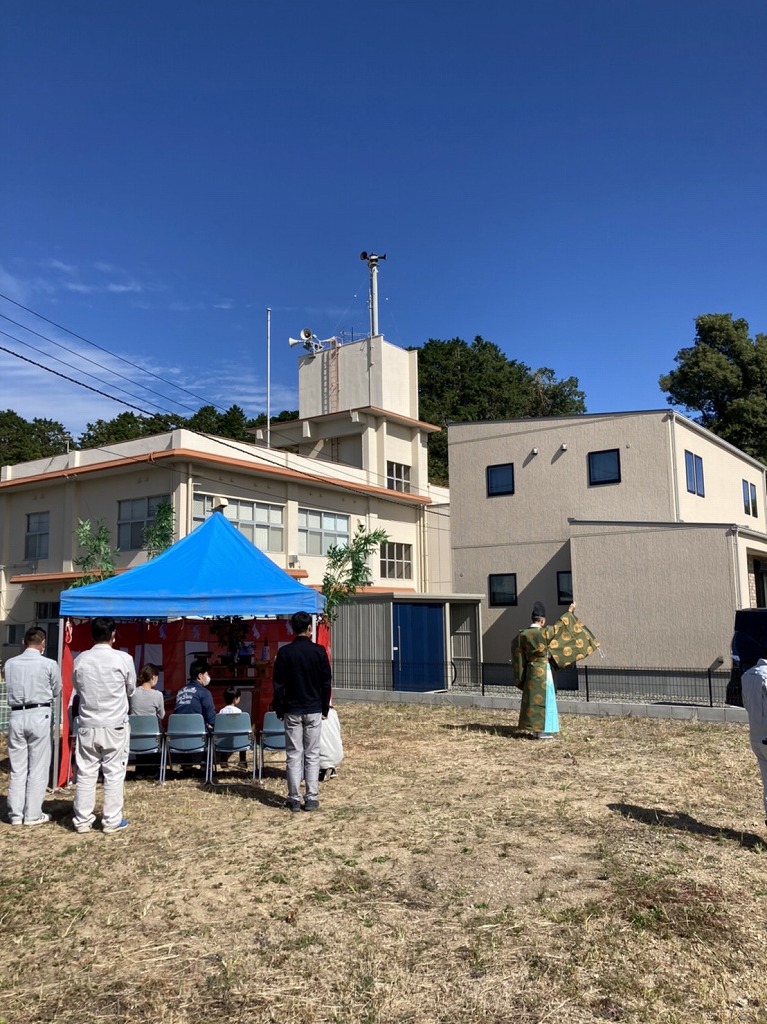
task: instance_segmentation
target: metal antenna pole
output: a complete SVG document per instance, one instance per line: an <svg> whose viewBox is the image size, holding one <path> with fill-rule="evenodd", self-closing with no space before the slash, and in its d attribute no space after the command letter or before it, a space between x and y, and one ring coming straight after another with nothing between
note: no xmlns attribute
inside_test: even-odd
<svg viewBox="0 0 767 1024"><path fill-rule="evenodd" d="M266 314L266 337L267 359L267 368L266 372L267 378L267 390L266 413L267 420L266 431L266 447L270 449L270 440L271 430L270 426L271 416L271 318L271 308L267 307Z"/></svg>
<svg viewBox="0 0 767 1024"><path fill-rule="evenodd" d="M367 261L370 272L370 290L369 295L370 317L370 334L372 338L379 334L378 313L378 290L377 281L379 260L386 260L386 254L379 255L374 253L368 253L363 251L360 255L361 259Z"/></svg>

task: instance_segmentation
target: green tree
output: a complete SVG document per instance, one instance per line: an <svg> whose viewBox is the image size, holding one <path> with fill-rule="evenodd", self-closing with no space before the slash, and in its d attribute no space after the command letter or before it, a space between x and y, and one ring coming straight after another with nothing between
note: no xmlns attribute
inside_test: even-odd
<svg viewBox="0 0 767 1024"><path fill-rule="evenodd" d="M243 409L237 405L232 405L228 410L219 417L219 421L218 432L220 436L229 438L240 441L251 441L252 437L246 433L248 421Z"/></svg>
<svg viewBox="0 0 767 1024"><path fill-rule="evenodd" d="M186 426L191 430L201 433L214 434L219 434L220 424L220 415L213 405L204 405L197 412L187 419Z"/></svg>
<svg viewBox="0 0 767 1024"><path fill-rule="evenodd" d="M0 411L0 463L10 465L26 461L49 457L66 452L71 444L71 437L60 422L39 418L28 421L12 410Z"/></svg>
<svg viewBox="0 0 767 1024"><path fill-rule="evenodd" d="M385 530L379 528L369 532L364 523L359 523L355 533L347 544L338 546L334 545L329 548L321 590L326 599L325 616L331 624L336 617L340 605L348 602L359 589L370 584L372 576L367 559L389 539Z"/></svg>
<svg viewBox="0 0 767 1024"><path fill-rule="evenodd" d="M174 538L174 511L171 502L165 499L159 502L155 510L154 518L150 524L145 527L142 542L143 547L146 548L148 561L154 558L172 545Z"/></svg>
<svg viewBox="0 0 767 1024"><path fill-rule="evenodd" d="M82 448L100 447L163 433L186 424L184 418L174 414L156 414L152 416L143 416L130 411L125 411L111 420L100 419L87 425L86 431L80 436L79 443Z"/></svg>
<svg viewBox="0 0 767 1024"><path fill-rule="evenodd" d="M675 358L676 368L659 377L660 389L668 393L667 402L690 411L696 421L732 444L763 462L767 462L767 334L758 334L752 339L749 335L749 324L743 319L734 320L732 314L704 314L695 319L696 333L693 346L680 349Z"/></svg>
<svg viewBox="0 0 767 1024"><path fill-rule="evenodd" d="M100 581L113 576L119 549L113 549L108 528L103 519L97 520L94 526L89 520L78 520L78 524L74 532L79 545L83 551L82 555L74 559L74 564L81 570L81 576L71 584L73 588Z"/></svg>
<svg viewBox="0 0 767 1024"><path fill-rule="evenodd" d="M553 370L546 367L533 371L524 363L507 358L497 345L477 335L471 346L458 337L446 341L431 339L418 351L419 373L419 414L422 419L444 428L450 421L455 422L551 415L571 415L585 412L585 397L575 376L557 381ZM440 433L430 435L428 445L430 481L439 484L448 484L447 431L443 429Z"/></svg>

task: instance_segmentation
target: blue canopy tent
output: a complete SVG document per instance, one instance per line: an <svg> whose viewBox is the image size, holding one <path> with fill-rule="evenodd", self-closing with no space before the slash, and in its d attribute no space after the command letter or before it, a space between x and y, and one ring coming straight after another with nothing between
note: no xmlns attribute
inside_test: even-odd
<svg viewBox="0 0 767 1024"><path fill-rule="evenodd" d="M324 597L291 577L251 543L222 514L216 513L153 560L108 580L61 592L60 613L62 617L85 618L108 616L118 619L138 618L155 619L192 617L237 616L253 618L304 611L319 615L324 609Z"/></svg>

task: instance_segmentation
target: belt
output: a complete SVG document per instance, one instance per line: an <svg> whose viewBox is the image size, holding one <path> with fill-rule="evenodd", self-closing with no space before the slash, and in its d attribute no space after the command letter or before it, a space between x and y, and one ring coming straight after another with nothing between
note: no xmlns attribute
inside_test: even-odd
<svg viewBox="0 0 767 1024"><path fill-rule="evenodd" d="M51 701L44 703L27 703L19 705L11 705L9 710L14 711L39 708L47 708L51 707Z"/></svg>

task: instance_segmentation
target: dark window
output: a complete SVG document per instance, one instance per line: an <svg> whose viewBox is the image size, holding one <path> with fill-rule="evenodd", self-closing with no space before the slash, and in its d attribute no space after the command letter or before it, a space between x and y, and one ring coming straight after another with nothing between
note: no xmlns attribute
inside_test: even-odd
<svg viewBox="0 0 767 1024"><path fill-rule="evenodd" d="M489 602L490 606L517 606L517 578L515 573L507 573L505 574L492 574L488 576L489 588Z"/></svg>
<svg viewBox="0 0 767 1024"><path fill-rule="evenodd" d="M154 521L156 511L159 504L170 500L169 494L118 501L118 518L117 522L118 536L118 547L119 551L139 550L144 547L144 532Z"/></svg>
<svg viewBox="0 0 767 1024"><path fill-rule="evenodd" d="M487 497L514 494L514 465L511 463L486 466L487 492Z"/></svg>
<svg viewBox="0 0 767 1024"><path fill-rule="evenodd" d="M597 485L621 482L620 464L620 454L618 449L610 449L588 453L588 476L590 485Z"/></svg>
<svg viewBox="0 0 767 1024"><path fill-rule="evenodd" d="M689 451L685 450L685 465L687 492L705 497L703 467L703 461L701 457Z"/></svg>
<svg viewBox="0 0 767 1024"><path fill-rule="evenodd" d="M747 480L743 480L742 485L743 501L745 514L754 517L758 517L757 500L757 494L756 485L750 484Z"/></svg>
<svg viewBox="0 0 767 1024"><path fill-rule="evenodd" d="M387 488L393 490L409 493L411 489L410 478L410 466L390 461L387 461Z"/></svg>
<svg viewBox="0 0 767 1024"><path fill-rule="evenodd" d="M558 604L563 605L568 605L573 602L572 571L557 571L557 580Z"/></svg>
<svg viewBox="0 0 767 1024"><path fill-rule="evenodd" d="M380 574L382 578L399 579L412 579L412 545L394 542L386 542L381 545L380 552Z"/></svg>
<svg viewBox="0 0 767 1024"><path fill-rule="evenodd" d="M25 561L35 561L48 558L49 542L49 512L27 514L27 530L25 538Z"/></svg>

